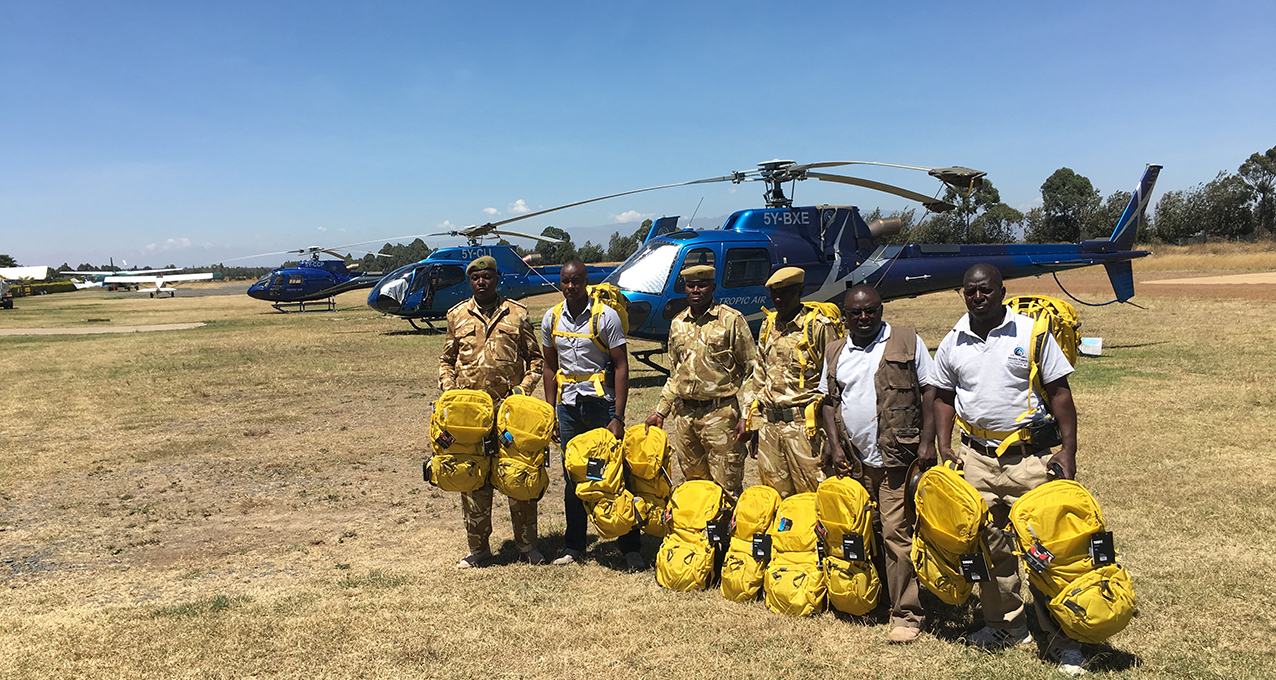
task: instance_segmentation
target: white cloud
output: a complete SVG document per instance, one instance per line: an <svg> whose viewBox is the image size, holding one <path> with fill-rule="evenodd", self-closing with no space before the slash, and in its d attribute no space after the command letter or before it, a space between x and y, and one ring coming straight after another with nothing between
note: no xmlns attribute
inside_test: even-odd
<svg viewBox="0 0 1276 680"><path fill-rule="evenodd" d="M142 250L143 253L149 253L162 252L190 248L191 242L188 238L180 237L167 239L162 243L152 243L145 246Z"/></svg>
<svg viewBox="0 0 1276 680"><path fill-rule="evenodd" d="M624 223L640 221L654 217L654 213L640 213L634 210L630 210L618 215L611 215L612 219L617 223Z"/></svg>
<svg viewBox="0 0 1276 680"><path fill-rule="evenodd" d="M727 193L733 195L737 193L737 188L733 186L727 188Z"/></svg>
<svg viewBox="0 0 1276 680"><path fill-rule="evenodd" d="M498 215L501 213L497 208L488 207L483 209L483 212L488 215Z"/></svg>
<svg viewBox="0 0 1276 680"><path fill-rule="evenodd" d="M319 226L318 228L317 226L317 230L322 233L327 231L327 228L323 226Z"/></svg>
<svg viewBox="0 0 1276 680"><path fill-rule="evenodd" d="M531 211L531 210L526 204L524 199L519 199L508 207L508 212L515 214L525 214Z"/></svg>

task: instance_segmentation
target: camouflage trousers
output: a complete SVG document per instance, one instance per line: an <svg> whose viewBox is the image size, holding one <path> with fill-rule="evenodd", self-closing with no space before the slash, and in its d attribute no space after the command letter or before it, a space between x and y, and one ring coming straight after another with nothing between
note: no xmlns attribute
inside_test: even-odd
<svg viewBox="0 0 1276 680"><path fill-rule="evenodd" d="M490 551L489 539L492 532L492 508L495 489L489 484L475 491L462 494L462 508L470 553L478 553ZM520 552L527 552L534 548L537 540L537 501L520 501L508 498L515 545Z"/></svg>
<svg viewBox="0 0 1276 680"><path fill-rule="evenodd" d="M814 492L825 477L822 462L822 431L817 429L815 436L808 436L804 420L792 422L762 422L758 430L758 451L759 473L762 483L775 488L783 498L797 493Z"/></svg>
<svg viewBox="0 0 1276 680"><path fill-rule="evenodd" d="M715 401L701 402L698 406L680 399L675 402L670 418L671 443L677 457L683 476L687 480L710 479L720 485L735 499L741 494L746 454L745 444L735 440L734 430L741 415L737 399L731 397Z"/></svg>

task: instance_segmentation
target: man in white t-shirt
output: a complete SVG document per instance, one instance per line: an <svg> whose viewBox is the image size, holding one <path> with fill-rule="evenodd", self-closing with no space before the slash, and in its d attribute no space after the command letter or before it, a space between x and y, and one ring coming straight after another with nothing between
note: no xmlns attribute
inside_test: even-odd
<svg viewBox="0 0 1276 680"><path fill-rule="evenodd" d="M962 292L968 311L941 342L935 355L937 396L934 403L939 453L945 459L962 463L967 481L979 491L990 508L994 528L1006 527L1011 505L1023 494L1056 476L1071 479L1075 475L1076 415L1067 378L1074 370L1053 337L1047 334L1038 361L1046 399L1030 386L1030 360L1033 320L1004 306L1005 289L999 269L983 262L970 268L964 276ZM1018 565L1011 539L1000 530L986 532L993 581L978 588L986 627L966 637L969 644L990 650L1031 643L1020 588ZM1084 672L1079 645L1062 634L1046 610L1044 597L1034 592L1034 604L1041 627L1050 636L1049 652L1065 674L1078 675ZM1061 445L1058 451L1012 439L1010 433L1047 421L1051 414L1057 421ZM950 434L955 421L961 425L961 445L957 452L952 451Z"/></svg>
<svg viewBox="0 0 1276 680"><path fill-rule="evenodd" d="M873 518L879 544L885 549L875 555L878 569L887 584L892 625L888 638L893 643L915 642L926 619L919 597L919 588L910 555L915 516L906 503L907 470L919 457L926 468L935 462L935 432L931 409L934 396L933 362L925 345L912 327L893 327L882 320L882 300L874 288L859 284L848 291L843 302L844 319L849 337L828 343L818 391L826 395L822 409L822 422L828 443L826 464L839 474L853 474L865 487L877 506Z"/></svg>

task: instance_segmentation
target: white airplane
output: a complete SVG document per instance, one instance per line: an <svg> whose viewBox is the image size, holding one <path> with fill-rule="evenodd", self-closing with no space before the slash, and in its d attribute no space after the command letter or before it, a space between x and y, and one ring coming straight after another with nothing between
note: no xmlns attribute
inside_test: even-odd
<svg viewBox="0 0 1276 680"><path fill-rule="evenodd" d="M204 273L156 275L134 274L122 275L118 273L113 273L102 278L103 284L121 284L134 285L136 290L149 292L152 298L167 292L171 297L175 297L176 288L163 285L167 282L202 280L211 280L222 276L217 273ZM154 283L156 288L143 288L137 284ZM176 270L153 270L151 271L177 271Z"/></svg>

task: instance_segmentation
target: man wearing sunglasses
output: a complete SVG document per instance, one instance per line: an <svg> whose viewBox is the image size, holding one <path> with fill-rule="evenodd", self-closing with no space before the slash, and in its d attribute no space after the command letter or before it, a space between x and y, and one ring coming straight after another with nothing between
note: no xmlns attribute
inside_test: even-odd
<svg viewBox="0 0 1276 680"><path fill-rule="evenodd" d="M821 419L828 444L825 464L839 475L850 475L862 482L877 506L873 514L874 529L884 550L876 554L877 570L884 575L890 599L892 626L887 639L894 643L911 643L917 639L926 619L910 554L915 517L906 504L907 471L914 460L920 459L924 468L934 464L936 456L932 403L935 395L933 362L924 343L912 327L894 327L882 321L882 300L871 286L859 285L847 291L843 303L844 320L849 337L829 342L818 390L825 395Z"/></svg>

